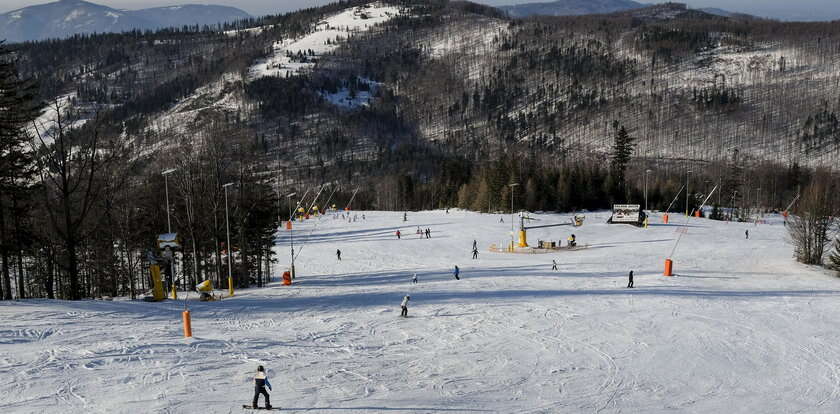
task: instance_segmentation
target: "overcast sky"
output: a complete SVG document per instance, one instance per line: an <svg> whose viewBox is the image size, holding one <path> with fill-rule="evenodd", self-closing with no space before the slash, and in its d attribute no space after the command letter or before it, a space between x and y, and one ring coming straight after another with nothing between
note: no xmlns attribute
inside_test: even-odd
<svg viewBox="0 0 840 414"><path fill-rule="evenodd" d="M737 12L743 12L759 16L792 19L840 19L840 0L681 0L693 7L715 7ZM228 5L240 8L253 15L271 14L326 4L334 0L202 0L198 1L182 0L92 0L92 2L122 9L133 9L190 3ZM49 2L44 0L0 0L0 13L36 4ZM551 0L477 0L476 2L494 5L501 5L549 1ZM655 3L665 1L649 0L636 0L645 3Z"/></svg>

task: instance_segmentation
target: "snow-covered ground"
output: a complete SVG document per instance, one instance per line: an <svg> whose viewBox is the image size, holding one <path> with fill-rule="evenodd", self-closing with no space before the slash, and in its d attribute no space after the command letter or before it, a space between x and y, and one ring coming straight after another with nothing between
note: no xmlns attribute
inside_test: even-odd
<svg viewBox="0 0 840 414"><path fill-rule="evenodd" d="M682 218L672 216L668 226L656 215L647 229L605 224L606 213L588 214L584 226L540 229L529 232L529 241L565 239L571 231L589 249L545 254L488 253L487 246L510 238L510 217L453 211L409 213L405 223L400 212L359 212L355 223L327 216L295 225L298 277L294 285L241 290L232 298L204 304L190 300L194 338L182 339L180 316L184 302L98 301L73 302L36 300L0 303L0 411L18 413L237 413L252 397L251 377L258 363L267 366L274 389L271 402L289 412L334 413L646 413L679 412L716 413L836 413L840 408L840 306L840 280L822 271L795 264L784 228L776 216L759 226L694 219L681 228ZM664 262L682 228L685 232L674 256L676 277L661 276ZM570 215L536 215L541 224L567 222ZM288 260L288 233L283 231L277 248L283 262ZM410 294L409 319L400 318L398 306L404 294ZM636 271L636 289L625 289L627 271ZM478 260L469 259L474 238L482 251ZM416 227L431 228L431 240L415 235ZM450 271L456 263L461 269L461 281L454 280ZM559 271L551 271L551 259L559 262ZM420 284L408 283L416 271Z"/></svg>
<svg viewBox="0 0 840 414"><path fill-rule="evenodd" d="M372 3L367 5L347 9L320 22L316 25L311 33L296 39L285 40L274 44L271 53L266 59L262 59L252 66L249 71L251 80L267 76L285 77L298 74L311 69L320 57L333 51L339 47L342 42L358 33L368 31L375 25L386 22L399 15L400 11L399 7L389 6L378 3Z"/></svg>

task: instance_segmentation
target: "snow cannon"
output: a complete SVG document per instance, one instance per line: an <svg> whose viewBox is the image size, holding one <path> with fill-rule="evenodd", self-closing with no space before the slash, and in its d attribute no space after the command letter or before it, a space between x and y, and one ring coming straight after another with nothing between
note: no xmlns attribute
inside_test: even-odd
<svg viewBox="0 0 840 414"><path fill-rule="evenodd" d="M212 283L210 280L206 280L195 286L196 290L200 295L200 301L207 301L214 300L212 293L213 289Z"/></svg>
<svg viewBox="0 0 840 414"><path fill-rule="evenodd" d="M196 286L196 289L200 292L208 292L206 293L212 292L213 288L212 283L210 280L205 280Z"/></svg>

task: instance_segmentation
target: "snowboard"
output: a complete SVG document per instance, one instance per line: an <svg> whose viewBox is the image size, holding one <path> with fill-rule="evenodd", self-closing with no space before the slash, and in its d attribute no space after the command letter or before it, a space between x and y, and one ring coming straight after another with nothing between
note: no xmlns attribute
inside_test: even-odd
<svg viewBox="0 0 840 414"><path fill-rule="evenodd" d="M268 409L270 408L260 407L254 408L250 405L242 405L243 409L260 410L280 410L280 407L272 406L272 408Z"/></svg>

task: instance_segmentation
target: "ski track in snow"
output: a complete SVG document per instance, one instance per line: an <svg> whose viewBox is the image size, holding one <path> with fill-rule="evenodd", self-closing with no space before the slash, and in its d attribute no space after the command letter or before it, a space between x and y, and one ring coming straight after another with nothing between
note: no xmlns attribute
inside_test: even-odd
<svg viewBox="0 0 840 414"><path fill-rule="evenodd" d="M295 225L297 281L289 288L274 281L268 287L241 290L232 298L204 304L190 299L194 338L183 339L180 317L184 302L30 300L0 303L0 411L15 413L231 413L251 400L251 377L257 364L265 365L274 386L272 402L290 412L333 413L614 413L623 412L832 413L840 411L840 337L835 328L840 279L794 262L781 220L771 215L764 226L691 219L674 256L676 277L661 277L662 262L672 247L683 219L674 216L668 226L656 215L649 229L605 225L606 213L588 213L584 226L529 230L529 241L565 239L572 231L588 249L551 254L509 255L488 252L487 246L510 237L510 217L454 211L410 213L405 223L400 212L364 212L368 220L349 223L329 215ZM280 231L276 249L282 262L288 260L288 231ZM398 318L398 304L404 294L410 294L409 319ZM568 222L569 215L545 215L540 224ZM636 271L636 289L623 289L629 269ZM470 260L473 238L481 248L479 260ZM418 238L416 227L432 229L432 239ZM455 282L450 271L458 263L463 279ZM557 259L560 271L551 271L551 259ZM335 250L341 248L343 261L336 261ZM393 234L398 228L405 235L398 241ZM408 283L416 271L420 284ZM748 227L752 239L742 240Z"/></svg>

